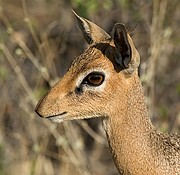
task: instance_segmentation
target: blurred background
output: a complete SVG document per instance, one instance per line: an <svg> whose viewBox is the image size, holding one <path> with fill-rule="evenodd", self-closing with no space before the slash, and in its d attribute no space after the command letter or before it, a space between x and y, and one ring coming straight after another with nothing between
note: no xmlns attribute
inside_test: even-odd
<svg viewBox="0 0 180 175"><path fill-rule="evenodd" d="M76 20L71 11L72 8L80 15L94 22L110 33L115 23L119 22L123 23L132 30L134 42L141 56L140 76L143 84L150 116L156 128L164 132L175 132L179 133L180 129L180 33L180 0L147 0L91 0L87 1L79 0L0 0L0 175L85 175L114 175L118 174L111 157L103 128L100 119L94 119L65 122L61 124L56 124L40 118L35 114L34 109L37 102L40 98L56 81L62 77L69 67L72 60L81 53L87 46L85 41L76 23Z"/></svg>

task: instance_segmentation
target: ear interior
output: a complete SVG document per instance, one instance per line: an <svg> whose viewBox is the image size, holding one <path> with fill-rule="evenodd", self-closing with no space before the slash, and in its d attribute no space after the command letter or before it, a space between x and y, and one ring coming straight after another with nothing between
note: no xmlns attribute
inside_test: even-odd
<svg viewBox="0 0 180 175"><path fill-rule="evenodd" d="M116 47L118 52L116 57L115 59L117 63L118 64L122 64L124 68L128 68L129 66L129 64L131 60L132 55L131 51L131 47L128 41L128 35L126 29L124 25L120 23L114 25L113 35L114 43Z"/></svg>
<svg viewBox="0 0 180 175"><path fill-rule="evenodd" d="M111 38L104 30L92 22L86 19L79 16L73 11L74 14L77 20L79 26L88 44L92 44L97 43L103 41L104 41Z"/></svg>
<svg viewBox="0 0 180 175"><path fill-rule="evenodd" d="M84 37L88 44L91 44L93 42L91 34L90 26L87 20L79 16L73 11L74 14L77 20L79 28L80 28L82 32Z"/></svg>

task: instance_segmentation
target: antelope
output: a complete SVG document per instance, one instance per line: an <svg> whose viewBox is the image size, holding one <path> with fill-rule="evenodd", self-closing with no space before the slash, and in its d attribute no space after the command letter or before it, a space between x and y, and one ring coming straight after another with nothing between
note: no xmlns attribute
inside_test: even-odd
<svg viewBox="0 0 180 175"><path fill-rule="evenodd" d="M79 26L89 46L80 56L75 59L67 72L60 81L51 88L41 99L38 103L35 109L36 113L41 117L48 119L54 122L62 122L77 119L84 119L98 117L102 118L104 127L112 156L115 164L120 174L127 175L180 175L180 135L174 134L165 134L160 132L155 129L150 120L144 98L142 85L138 73L138 67L140 63L140 56L127 29L124 24L120 23L115 24L113 28L112 37L101 28L92 22L79 16L74 12L76 18Z"/></svg>

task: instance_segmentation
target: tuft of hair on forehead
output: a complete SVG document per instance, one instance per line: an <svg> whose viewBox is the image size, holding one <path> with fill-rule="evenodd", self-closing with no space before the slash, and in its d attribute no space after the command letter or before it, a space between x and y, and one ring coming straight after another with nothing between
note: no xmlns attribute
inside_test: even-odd
<svg viewBox="0 0 180 175"><path fill-rule="evenodd" d="M102 51L97 48L96 45L92 45L90 46L80 55L74 59L69 69L71 71L80 72L86 69L86 65L91 62L92 62L100 57L102 53Z"/></svg>
<svg viewBox="0 0 180 175"><path fill-rule="evenodd" d="M80 55L73 60L75 61L73 61L71 66L76 66L74 65L81 64L83 62L88 61L92 61L99 58L101 55L101 54L105 55L104 52L107 47L110 46L110 41L105 42L99 43L98 43L91 45Z"/></svg>

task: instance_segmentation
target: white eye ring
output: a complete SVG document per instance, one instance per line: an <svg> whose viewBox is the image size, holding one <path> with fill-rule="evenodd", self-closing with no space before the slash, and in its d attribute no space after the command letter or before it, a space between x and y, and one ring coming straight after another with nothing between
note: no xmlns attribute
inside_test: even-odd
<svg viewBox="0 0 180 175"><path fill-rule="evenodd" d="M82 82L81 85L85 84L89 86L95 87L99 86L104 82L105 78L105 77L104 73L95 71L93 72L92 72L85 77Z"/></svg>
<svg viewBox="0 0 180 175"><path fill-rule="evenodd" d="M87 90L91 90L102 91L104 88L106 83L106 79L107 80L109 76L107 72L99 68L99 69L97 68L95 69L91 69L81 74L80 75L77 80L76 87L82 90L82 91ZM102 78L102 82L99 85L95 86L92 85L87 83L83 83L83 82L87 77L89 75L93 74L95 73L99 74L103 76ZM83 89L83 90L81 89L82 87Z"/></svg>

